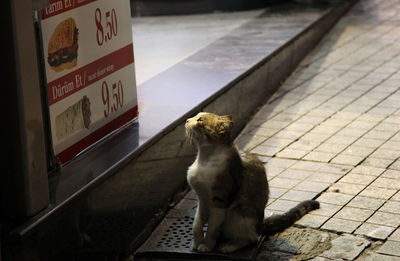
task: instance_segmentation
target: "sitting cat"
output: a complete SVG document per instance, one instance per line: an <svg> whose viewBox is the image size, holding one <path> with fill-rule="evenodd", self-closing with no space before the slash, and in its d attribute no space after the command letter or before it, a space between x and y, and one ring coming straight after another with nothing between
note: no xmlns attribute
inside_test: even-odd
<svg viewBox="0 0 400 261"><path fill-rule="evenodd" d="M264 209L268 201L269 189L264 165L259 159L249 153L240 153L231 141L230 134L233 124L230 116L220 116L210 113L202 112L192 118L187 119L185 126L187 138L198 148L197 158L188 169L187 176L188 183L196 193L199 201L193 225L193 232L194 236L192 249L201 252L209 252L214 250L218 242L222 242L217 250L223 253L230 253L257 241L259 234L273 234L288 227L308 212L319 207L319 202L312 200L304 201L286 213L279 215L275 215L264 220ZM208 227L204 237L203 228L207 222Z"/></svg>

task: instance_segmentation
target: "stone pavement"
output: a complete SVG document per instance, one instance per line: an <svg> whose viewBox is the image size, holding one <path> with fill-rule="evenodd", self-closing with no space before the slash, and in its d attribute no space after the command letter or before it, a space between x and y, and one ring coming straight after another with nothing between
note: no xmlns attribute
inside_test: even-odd
<svg viewBox="0 0 400 261"><path fill-rule="evenodd" d="M239 148L259 155L266 163L267 173L271 191L271 198L265 211L266 215L286 211L304 199L317 199L321 204L321 208L303 217L288 233L301 233L305 229L320 236L319 241L329 237L329 246L304 259L323 260L400 260L400 58L400 2L396 0L361 0L335 26L320 43L301 63L296 70L258 112L236 139ZM303 260L299 252L274 248L268 250L267 240L257 260ZM274 239L287 241L282 233Z"/></svg>

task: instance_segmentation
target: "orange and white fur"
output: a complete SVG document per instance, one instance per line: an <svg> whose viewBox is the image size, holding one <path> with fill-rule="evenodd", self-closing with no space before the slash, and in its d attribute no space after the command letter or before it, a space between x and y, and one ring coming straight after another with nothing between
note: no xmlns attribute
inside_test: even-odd
<svg viewBox="0 0 400 261"><path fill-rule="evenodd" d="M264 209L268 200L269 190L265 168L262 162L253 155L248 153L240 153L232 143L230 136L233 124L230 116L220 116L210 113L202 112L187 120L185 125L187 138L197 147L198 151L196 159L188 169L187 176L187 181L198 197L198 204L193 225L193 232L194 236L192 246L193 250L201 252L209 252L217 250L223 253L230 253L256 242L260 234L272 234L289 226L309 211L319 207L318 202L312 200L304 201L283 215L276 215L264 220ZM203 229L206 223L208 224L207 231L203 234Z"/></svg>

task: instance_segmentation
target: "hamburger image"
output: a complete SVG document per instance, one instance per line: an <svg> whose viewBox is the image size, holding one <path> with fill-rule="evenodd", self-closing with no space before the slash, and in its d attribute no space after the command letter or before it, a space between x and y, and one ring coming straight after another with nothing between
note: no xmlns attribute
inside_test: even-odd
<svg viewBox="0 0 400 261"><path fill-rule="evenodd" d="M77 62L78 40L78 29L75 22L73 18L68 18L57 25L50 39L48 46L48 56L47 60L52 70L59 72L65 69L70 69L76 66Z"/></svg>
<svg viewBox="0 0 400 261"><path fill-rule="evenodd" d="M63 112L56 116L56 134L58 141L69 136L75 132L79 130L85 129L89 129L91 122L91 118L90 102L89 98L85 95L77 102L69 107Z"/></svg>

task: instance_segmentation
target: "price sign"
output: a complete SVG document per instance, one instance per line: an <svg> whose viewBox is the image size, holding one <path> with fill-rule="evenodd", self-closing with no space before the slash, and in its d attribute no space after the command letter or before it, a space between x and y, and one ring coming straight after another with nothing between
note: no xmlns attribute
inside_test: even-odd
<svg viewBox="0 0 400 261"><path fill-rule="evenodd" d="M47 85L47 91L53 146L56 156L61 163L65 163L90 146L132 120L137 117L137 97L135 79L131 21L129 0L50 0L50 6L41 10L41 38Z"/></svg>

